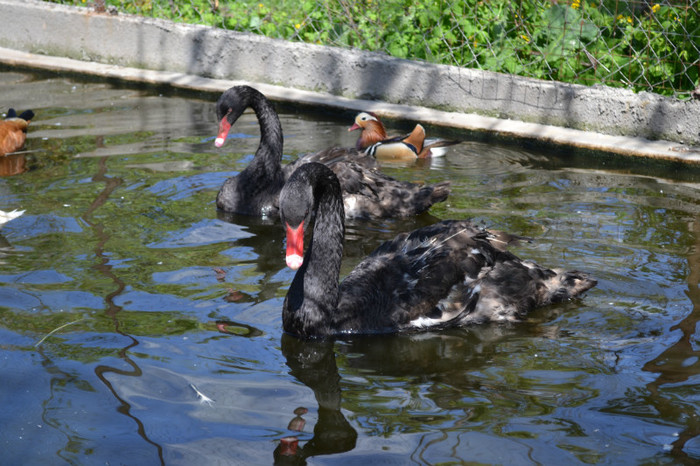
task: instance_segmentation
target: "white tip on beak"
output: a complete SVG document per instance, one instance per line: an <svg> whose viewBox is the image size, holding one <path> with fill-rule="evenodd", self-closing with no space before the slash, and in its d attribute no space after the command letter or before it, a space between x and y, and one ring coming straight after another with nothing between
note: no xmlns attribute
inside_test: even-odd
<svg viewBox="0 0 700 466"><path fill-rule="evenodd" d="M294 254L286 256L286 263L288 267L294 270L296 270L300 268L303 262L303 257L296 254Z"/></svg>

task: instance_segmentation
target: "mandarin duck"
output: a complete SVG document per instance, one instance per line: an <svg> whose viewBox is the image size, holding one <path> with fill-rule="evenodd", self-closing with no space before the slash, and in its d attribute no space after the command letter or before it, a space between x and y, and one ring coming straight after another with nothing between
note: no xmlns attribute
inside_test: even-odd
<svg viewBox="0 0 700 466"><path fill-rule="evenodd" d="M391 138L388 137L384 126L377 116L368 112L362 112L356 116L354 123L347 131L361 130L356 143L356 148L381 160L411 160L419 158L423 158L444 156L448 146L457 144L461 141L432 138L427 139L424 127L419 124L408 134Z"/></svg>

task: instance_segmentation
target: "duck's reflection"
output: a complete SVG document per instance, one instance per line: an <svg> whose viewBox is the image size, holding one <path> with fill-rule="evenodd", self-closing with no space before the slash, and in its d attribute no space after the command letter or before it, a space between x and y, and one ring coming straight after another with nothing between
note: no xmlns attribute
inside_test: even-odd
<svg viewBox="0 0 700 466"><path fill-rule="evenodd" d="M288 335L283 335L281 342L282 351L292 376L313 390L318 406L318 419L313 430L313 437L300 447L298 438L289 436L282 439L274 451L275 464L305 464L307 457L340 453L352 450L355 446L358 434L341 412L341 399L340 378L335 360L334 343L330 341L304 341ZM302 407L296 409L289 426L290 430L301 431L305 425L304 415L308 410Z"/></svg>
<svg viewBox="0 0 700 466"><path fill-rule="evenodd" d="M4 177L11 176L23 173L27 170L27 165L25 157L25 153L13 153L0 157L0 177Z"/></svg>

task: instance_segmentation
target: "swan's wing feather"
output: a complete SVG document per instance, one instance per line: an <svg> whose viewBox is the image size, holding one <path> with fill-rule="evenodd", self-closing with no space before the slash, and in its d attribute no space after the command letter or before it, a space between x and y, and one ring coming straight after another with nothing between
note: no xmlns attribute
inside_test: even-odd
<svg viewBox="0 0 700 466"><path fill-rule="evenodd" d="M370 169L378 168L378 164L375 158L354 148L335 147L331 147L315 153L310 153L300 157L305 163L312 161L322 163L335 171L335 165L343 163L355 163L363 167Z"/></svg>
<svg viewBox="0 0 700 466"><path fill-rule="evenodd" d="M435 203L444 201L450 193L449 182L443 182L431 185L422 185L394 179L376 170L366 168L354 163L343 163L332 167L339 179L342 187L346 216L350 218L391 217L403 217L415 215L426 211Z"/></svg>
<svg viewBox="0 0 700 466"><path fill-rule="evenodd" d="M401 234L394 239L383 244L355 268L341 284L341 298L339 306L340 313L354 316L356 327L362 321L368 321L376 328L387 328L393 326L401 330L431 326L445 325L469 307L469 288L478 278L480 271L493 263L494 256L499 252L484 238L489 234L468 222L446 221L408 233ZM349 312L345 312L345 306L355 308Z"/></svg>

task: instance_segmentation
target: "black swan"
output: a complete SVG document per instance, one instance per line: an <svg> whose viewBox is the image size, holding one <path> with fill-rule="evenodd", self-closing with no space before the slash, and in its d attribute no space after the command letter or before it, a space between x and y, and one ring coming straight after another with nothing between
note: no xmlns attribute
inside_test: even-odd
<svg viewBox="0 0 700 466"><path fill-rule="evenodd" d="M280 214L287 238L286 262L290 268L297 270L283 304L283 327L285 332L304 338L329 337L353 334L388 333L431 330L494 321L519 321L533 308L574 297L596 285L596 281L583 272L546 269L530 261L524 261L506 251L506 245L518 238L502 233L481 229L467 221L449 220L402 234L382 244L364 260L339 284L338 280L344 241L344 217L339 182L331 170L321 164L309 163L298 168L283 187L280 196ZM308 250L303 254L304 230L315 215L315 220Z"/></svg>
<svg viewBox="0 0 700 466"><path fill-rule="evenodd" d="M261 133L260 143L253 160L243 171L225 181L217 196L217 207L223 211L247 215L260 215L270 217L277 214L279 193L285 182L298 166L313 161L320 162L332 168L341 182L346 217L353 218L404 217L418 214L427 210L432 204L445 200L449 193L449 182L423 186L396 180L381 173L376 168L376 160L371 156L360 153L356 149L333 148L304 156L282 167L283 137L280 121L272 105L262 93L249 86L235 86L224 92L219 98L216 106L219 131L215 143L218 148L222 146L231 127L247 107L251 107L255 112L259 122Z"/></svg>

